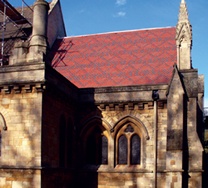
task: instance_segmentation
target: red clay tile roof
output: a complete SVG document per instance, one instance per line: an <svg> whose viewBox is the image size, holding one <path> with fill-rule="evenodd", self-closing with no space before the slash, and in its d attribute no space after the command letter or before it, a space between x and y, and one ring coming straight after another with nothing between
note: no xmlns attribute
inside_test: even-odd
<svg viewBox="0 0 208 188"><path fill-rule="evenodd" d="M141 85L164 84L168 84L172 75L173 66L176 62L177 58L175 38L175 27L171 28L167 28L153 29L128 31L84 36L70 37L57 40L52 50L52 66L60 73L79 88L118 86Z"/></svg>

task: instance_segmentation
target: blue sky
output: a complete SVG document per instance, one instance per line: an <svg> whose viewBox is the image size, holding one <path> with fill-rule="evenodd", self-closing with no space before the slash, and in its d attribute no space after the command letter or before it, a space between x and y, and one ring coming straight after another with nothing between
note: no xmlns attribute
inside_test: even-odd
<svg viewBox="0 0 208 188"><path fill-rule="evenodd" d="M137 29L176 26L177 22L180 0L61 0L61 2L65 24L68 36L72 36L106 32ZM199 74L204 74L205 78L205 106L208 106L208 0L186 0L189 16L193 31L193 38L192 59L193 67L198 69ZM10 3L15 6L21 6L22 2L21 0L9 0ZM34 3L34 0L25 0L26 3L30 5Z"/></svg>

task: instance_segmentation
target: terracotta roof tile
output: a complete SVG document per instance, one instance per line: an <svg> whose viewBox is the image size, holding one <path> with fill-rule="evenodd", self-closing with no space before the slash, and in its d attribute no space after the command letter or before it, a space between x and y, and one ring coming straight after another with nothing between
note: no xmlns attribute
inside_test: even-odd
<svg viewBox="0 0 208 188"><path fill-rule="evenodd" d="M80 88L95 87L121 86L136 85L167 84L171 78L173 66L176 62L176 59L175 28L166 28L120 32L101 34L84 36L70 37L57 40L52 50L51 56L52 60L52 66L70 81Z"/></svg>

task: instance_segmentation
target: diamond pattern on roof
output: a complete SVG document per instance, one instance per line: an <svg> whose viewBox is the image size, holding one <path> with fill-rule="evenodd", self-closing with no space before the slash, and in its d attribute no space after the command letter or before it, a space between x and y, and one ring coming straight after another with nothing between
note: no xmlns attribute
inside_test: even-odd
<svg viewBox="0 0 208 188"><path fill-rule="evenodd" d="M171 28L167 28L143 30L139 30L113 33L100 34L84 36L70 37L57 40L52 50L51 56L52 60L52 65L56 70L79 88L98 87L120 86L139 85L167 84L171 79L173 67L177 60L175 37L175 27Z"/></svg>

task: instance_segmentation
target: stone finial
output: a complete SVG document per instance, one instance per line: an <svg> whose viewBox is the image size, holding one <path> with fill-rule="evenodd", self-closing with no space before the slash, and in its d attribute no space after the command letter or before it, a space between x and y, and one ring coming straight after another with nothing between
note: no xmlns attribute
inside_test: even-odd
<svg viewBox="0 0 208 188"><path fill-rule="evenodd" d="M188 20L188 13L186 5L185 0L182 0L181 2L179 14L179 19L178 19L180 22Z"/></svg>
<svg viewBox="0 0 208 188"><path fill-rule="evenodd" d="M176 28L176 35L177 53L177 65L179 69L179 70L184 69L190 69L192 68L191 61L191 57L192 39L192 28L189 21L187 8L186 5L185 0L181 0L180 8L179 13L178 22Z"/></svg>

